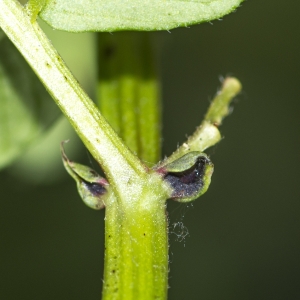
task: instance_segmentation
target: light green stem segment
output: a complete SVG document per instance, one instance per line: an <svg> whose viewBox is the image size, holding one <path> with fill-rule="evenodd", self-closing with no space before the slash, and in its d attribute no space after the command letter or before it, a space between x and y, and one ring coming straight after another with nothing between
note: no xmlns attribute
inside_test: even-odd
<svg viewBox="0 0 300 300"><path fill-rule="evenodd" d="M230 110L229 106L232 99L240 92L242 87L240 82L235 78L229 77L224 80L222 86L220 90L212 101L207 113L205 116L204 121L212 124L216 126L220 126L224 118L229 114Z"/></svg>
<svg viewBox="0 0 300 300"><path fill-rule="evenodd" d="M202 152L206 149L218 143L221 139L221 135L218 126L221 125L222 121L228 114L230 110L229 106L232 100L236 95L240 93L242 86L238 79L232 77L228 77L223 80L222 86L220 90L212 101L207 113L204 119L201 124L196 130L188 139L185 143L178 148L173 154L162 162L161 161L161 166L169 163L181 157L187 153L191 151L198 151Z"/></svg>
<svg viewBox="0 0 300 300"><path fill-rule="evenodd" d="M137 154L139 158L147 164L152 165L160 159L160 105L158 77L155 68L152 45L150 39L150 33L142 32L119 32L112 35L105 33L98 33L98 64L99 68L98 93L98 104L103 115L132 151Z"/></svg>
<svg viewBox="0 0 300 300"><path fill-rule="evenodd" d="M113 200L106 206L105 231L105 264L103 290L103 300L149 300L158 299L165 300L167 296L168 254L167 224L164 201L154 201L145 205L145 199L142 200L140 205L134 208L122 207Z"/></svg>

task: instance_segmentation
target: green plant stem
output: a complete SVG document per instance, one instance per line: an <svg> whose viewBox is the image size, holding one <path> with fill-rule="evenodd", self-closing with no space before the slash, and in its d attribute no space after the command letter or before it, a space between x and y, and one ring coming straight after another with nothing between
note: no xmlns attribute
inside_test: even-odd
<svg viewBox="0 0 300 300"><path fill-rule="evenodd" d="M158 77L155 69L154 56L149 33L141 32L119 32L112 35L105 33L98 33L98 64L99 68L98 93L98 104L103 115L132 151L137 154L141 160L150 165L155 164L160 158L160 103Z"/></svg>
<svg viewBox="0 0 300 300"><path fill-rule="evenodd" d="M120 137L121 133L121 125L122 119L121 120L120 100L119 91L120 85L119 78L120 66L119 68L120 55L120 51L116 51L117 46L114 40L114 34L113 36L109 34L97 33L97 54L98 60L97 64L98 68L97 99L97 104L102 114L108 121L112 127L118 134Z"/></svg>
<svg viewBox="0 0 300 300"><path fill-rule="evenodd" d="M138 96L139 104L139 116L138 123L140 134L139 133L141 159L147 163L152 164L156 164L161 157L161 108L160 89L159 76L155 66L154 50L150 38L150 33L144 32L140 38L140 53L139 57L140 59L138 64L141 77L139 84Z"/></svg>
<svg viewBox="0 0 300 300"><path fill-rule="evenodd" d="M126 144L134 153L138 153L139 149L138 131L137 100L138 77L137 70L137 62L135 58L137 54L137 47L134 33L124 32L120 33L116 33L112 36L108 36L104 33L98 35L100 49L99 50L99 83L98 87L99 95L99 106L101 111L109 122L116 124L118 117L119 127L115 129L120 135ZM105 97L104 92L108 90L108 86L114 92L112 97ZM104 84L102 93L102 80ZM109 107L111 103L114 107ZM105 40L101 41L103 37Z"/></svg>
<svg viewBox="0 0 300 300"><path fill-rule="evenodd" d="M116 202L112 201L111 205L106 206L106 217L105 222L106 226L105 241L106 247L103 292L103 300L121 299L126 300L141 299L145 300L160 299L166 299L167 293L168 253L167 224L164 201L153 201L146 203L144 201L135 207L130 208L126 207L120 207Z"/></svg>

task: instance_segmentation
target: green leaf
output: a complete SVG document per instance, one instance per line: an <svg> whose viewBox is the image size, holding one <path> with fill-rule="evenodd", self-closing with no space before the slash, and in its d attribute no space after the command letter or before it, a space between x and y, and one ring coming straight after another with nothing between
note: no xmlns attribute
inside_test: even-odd
<svg viewBox="0 0 300 300"><path fill-rule="evenodd" d="M48 0L46 4L41 11L40 17L50 25L57 29L76 32L89 31L106 31L131 30L167 30L182 26L187 26L220 18L237 8L243 0L126 0L58 0Z"/></svg>
<svg viewBox="0 0 300 300"><path fill-rule="evenodd" d="M12 44L5 36L0 39L0 168L5 167L21 155L24 150L38 137L42 130L51 124L60 113L49 95L36 76L20 54Z"/></svg>

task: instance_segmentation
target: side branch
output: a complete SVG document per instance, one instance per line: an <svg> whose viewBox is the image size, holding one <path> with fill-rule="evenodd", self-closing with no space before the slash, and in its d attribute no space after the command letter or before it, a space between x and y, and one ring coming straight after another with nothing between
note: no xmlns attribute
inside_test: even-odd
<svg viewBox="0 0 300 300"><path fill-rule="evenodd" d="M0 0L0 26L7 35L19 50L45 86L55 101L72 125L88 149L104 170L108 179L116 190L117 194L122 194L128 190L128 181L132 182L132 187L136 185L146 175L145 168L136 156L132 154L102 116L97 108L92 101L82 89L78 83L41 29L36 21L32 21L32 15L28 13L18 1L14 0Z"/></svg>
<svg viewBox="0 0 300 300"><path fill-rule="evenodd" d="M162 162L158 167L164 166L172 162L181 157L187 153L194 151L202 152L206 149L218 143L221 139L221 135L217 126L221 125L223 119L228 115L229 111L229 106L232 100L241 90L242 86L238 79L231 77L229 77L224 80L221 88L213 100L204 119L201 124L196 130L193 135L189 137L187 141L182 145L169 157Z"/></svg>

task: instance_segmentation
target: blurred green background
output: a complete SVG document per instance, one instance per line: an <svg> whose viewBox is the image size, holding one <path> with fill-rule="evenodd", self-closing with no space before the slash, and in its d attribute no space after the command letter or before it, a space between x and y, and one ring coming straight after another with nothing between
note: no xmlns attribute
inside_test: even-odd
<svg viewBox="0 0 300 300"><path fill-rule="evenodd" d="M168 213L170 225L170 248L169 299L209 300L260 299L300 299L300 229L299 112L300 48L298 16L300 9L300 1L255 1L245 1L236 12L219 21L208 24L156 33L163 90L163 155L169 155L200 122L210 101L220 85L219 77L234 75L240 79L243 85L243 92L235 101L233 113L226 119L221 129L224 138L221 143L209 151L215 167L212 184L207 194L191 204L168 203ZM61 299L100 299L102 280L104 244L104 211L96 212L84 206L76 192L75 184L63 169L59 154L59 141L72 137L67 147L67 154L78 161L89 163L90 158L65 121L61 121L43 142L43 157L30 153L13 166L0 173L0 299L10 300ZM74 73L90 95L94 97L95 69L93 63L94 55L94 34L68 34L48 29L47 33ZM32 164L32 173L37 180L23 173ZM47 163L47 156L54 157Z"/></svg>

